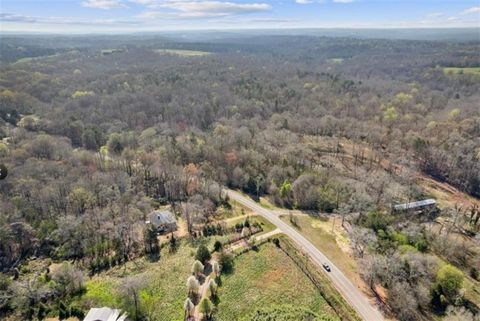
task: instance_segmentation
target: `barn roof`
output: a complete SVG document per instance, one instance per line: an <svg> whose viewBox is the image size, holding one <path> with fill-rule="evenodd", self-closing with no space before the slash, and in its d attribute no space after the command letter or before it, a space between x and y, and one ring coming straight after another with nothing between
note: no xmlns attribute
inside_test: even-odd
<svg viewBox="0 0 480 321"><path fill-rule="evenodd" d="M427 199L425 200L424 200L413 202L395 205L394 204L394 209L397 210L407 210L411 209L422 208L428 206L430 206L436 204L436 200L432 199Z"/></svg>

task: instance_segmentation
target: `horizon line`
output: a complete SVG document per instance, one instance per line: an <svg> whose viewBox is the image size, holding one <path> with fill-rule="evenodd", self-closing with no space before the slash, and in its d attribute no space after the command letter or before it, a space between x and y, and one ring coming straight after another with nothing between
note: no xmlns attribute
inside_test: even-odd
<svg viewBox="0 0 480 321"><path fill-rule="evenodd" d="M382 26L380 27L286 27L264 28L260 27L250 28L203 28L181 29L152 30L122 31L105 31L81 32L68 31L64 32L52 31L38 31L34 32L30 31L14 30L0 30L0 35L7 34L42 35L40 34L55 35L116 35L149 34L176 32L234 32L257 31L286 31L290 30L295 31L308 30L312 31L319 30L362 30L366 31L371 30L377 31L382 30L461 30L475 30L479 32L479 41L480 39L480 26L472 26L468 27L456 26L434 26L422 27L418 26L414 27L402 26Z"/></svg>

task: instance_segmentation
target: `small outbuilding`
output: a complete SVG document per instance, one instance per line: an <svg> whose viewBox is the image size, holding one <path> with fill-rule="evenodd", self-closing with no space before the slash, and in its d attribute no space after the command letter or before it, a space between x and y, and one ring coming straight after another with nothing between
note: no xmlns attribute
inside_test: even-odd
<svg viewBox="0 0 480 321"><path fill-rule="evenodd" d="M167 210L157 210L148 214L146 224L151 224L156 228L159 233L163 234L172 232L177 230L177 224L175 216L173 213Z"/></svg>
<svg viewBox="0 0 480 321"><path fill-rule="evenodd" d="M125 313L122 314L121 310L117 309L112 309L107 307L103 307L101 308L94 308L90 309L83 321L126 321L127 319L127 314Z"/></svg>
<svg viewBox="0 0 480 321"><path fill-rule="evenodd" d="M412 202L402 204L398 204L393 206L393 212L395 213L408 212L412 212L416 213L421 212L430 212L436 209L436 200L432 199L428 199L424 200Z"/></svg>

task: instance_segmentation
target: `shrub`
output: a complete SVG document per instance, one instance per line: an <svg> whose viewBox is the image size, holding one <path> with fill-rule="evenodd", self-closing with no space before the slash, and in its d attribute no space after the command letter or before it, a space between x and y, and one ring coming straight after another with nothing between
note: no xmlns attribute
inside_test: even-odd
<svg viewBox="0 0 480 321"><path fill-rule="evenodd" d="M173 233L172 232L171 237L169 241L170 249L169 251L171 252L175 252L177 248L177 241Z"/></svg>
<svg viewBox="0 0 480 321"><path fill-rule="evenodd" d="M201 302L200 301L200 306L199 308L201 313L209 320L213 311L213 305L211 301L207 298L203 298Z"/></svg>
<svg viewBox="0 0 480 321"><path fill-rule="evenodd" d="M214 247L214 251L219 252L220 252L222 248L222 244L221 242L217 240L216 242L215 240Z"/></svg>
<svg viewBox="0 0 480 321"><path fill-rule="evenodd" d="M2 292L7 290L11 283L11 281L8 276L4 274L0 274L0 291L2 291Z"/></svg>
<svg viewBox="0 0 480 321"><path fill-rule="evenodd" d="M472 278L478 281L480 281L480 274L479 270L475 267L472 267L470 270L470 274Z"/></svg>
<svg viewBox="0 0 480 321"><path fill-rule="evenodd" d="M197 260L193 263L191 271L195 274L198 275L203 272L204 268L204 265L199 261Z"/></svg>
<svg viewBox="0 0 480 321"><path fill-rule="evenodd" d="M71 304L70 307L70 316L76 317L80 320L82 320L85 316L85 314L82 308L77 304Z"/></svg>
<svg viewBox="0 0 480 321"><path fill-rule="evenodd" d="M200 286L198 281L194 276L190 276L187 280L186 286L187 286L188 293L191 294L198 293L199 288Z"/></svg>
<svg viewBox="0 0 480 321"><path fill-rule="evenodd" d="M201 244L197 250L195 258L199 261L203 263L204 263L211 259L211 255L208 249L205 245Z"/></svg>
<svg viewBox="0 0 480 321"><path fill-rule="evenodd" d="M226 273L233 271L234 259L232 255L225 252L222 252L219 257L219 263L222 271Z"/></svg>
<svg viewBox="0 0 480 321"><path fill-rule="evenodd" d="M364 217L362 217L359 223L364 227L372 229L377 233L381 230L386 231L388 227L393 220L393 219L390 215L379 212L370 212Z"/></svg>
<svg viewBox="0 0 480 321"><path fill-rule="evenodd" d="M58 306L59 314L59 319L62 320L68 318L69 316L68 310L64 302L62 301L60 301Z"/></svg>
<svg viewBox="0 0 480 321"><path fill-rule="evenodd" d="M38 308L37 314L37 318L40 320L44 320L49 311L47 306L43 303L39 303Z"/></svg>
<svg viewBox="0 0 480 321"><path fill-rule="evenodd" d="M393 232L392 231L391 236L392 241L396 242L399 246L403 245L407 245L408 243L408 237L405 235L401 233L397 232Z"/></svg>
<svg viewBox="0 0 480 321"><path fill-rule="evenodd" d="M461 289L463 287L464 277L463 273L455 267L449 264L446 264L441 267L436 276L436 281L434 287L434 296L440 297L440 304L444 306L448 303L453 303L458 296Z"/></svg>
<svg viewBox="0 0 480 321"><path fill-rule="evenodd" d="M235 228L236 232L239 232L243 229L244 225L243 223L237 223L236 225L235 223Z"/></svg>
<svg viewBox="0 0 480 321"><path fill-rule="evenodd" d="M280 248L280 240L278 238L274 238L273 241L273 242L277 248Z"/></svg>
<svg viewBox="0 0 480 321"><path fill-rule="evenodd" d="M415 245L418 251L422 252L426 252L428 249L428 244L426 240L424 239L420 239Z"/></svg>

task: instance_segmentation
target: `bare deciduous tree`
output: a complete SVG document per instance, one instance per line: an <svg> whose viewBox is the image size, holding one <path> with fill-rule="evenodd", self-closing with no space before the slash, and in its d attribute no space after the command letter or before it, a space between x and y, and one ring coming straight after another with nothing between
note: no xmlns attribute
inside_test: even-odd
<svg viewBox="0 0 480 321"><path fill-rule="evenodd" d="M133 304L134 320L136 321L140 320L141 313L140 298L140 291L144 288L146 280L141 277L137 276L138 277L128 277L120 284L119 288L119 292L123 298L124 302L126 306L126 310L130 310Z"/></svg>
<svg viewBox="0 0 480 321"><path fill-rule="evenodd" d="M375 233L370 229L357 227L352 229L350 233L350 238L352 242L354 248L357 254L360 258L363 257L366 247L374 245L377 240Z"/></svg>

